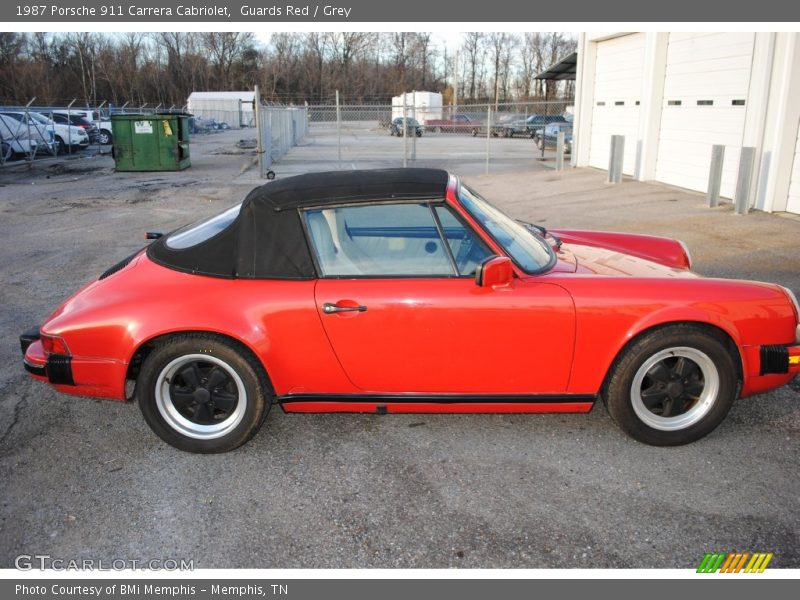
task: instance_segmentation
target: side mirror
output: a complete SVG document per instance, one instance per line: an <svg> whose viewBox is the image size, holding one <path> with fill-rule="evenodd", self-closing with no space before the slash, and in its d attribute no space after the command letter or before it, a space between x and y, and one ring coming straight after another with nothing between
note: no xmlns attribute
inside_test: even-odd
<svg viewBox="0 0 800 600"><path fill-rule="evenodd" d="M475 280L476 285L480 287L489 288L500 286L505 286L511 283L513 276L513 269L511 260L508 257L494 256L487 259L477 267L476 271Z"/></svg>

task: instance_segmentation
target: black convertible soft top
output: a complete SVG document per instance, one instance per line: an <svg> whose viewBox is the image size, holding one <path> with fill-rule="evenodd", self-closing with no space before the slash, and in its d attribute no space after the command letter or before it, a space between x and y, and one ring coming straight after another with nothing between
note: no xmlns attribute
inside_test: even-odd
<svg viewBox="0 0 800 600"><path fill-rule="evenodd" d="M158 264L181 271L217 277L259 279L313 279L317 275L304 232L299 209L313 207L395 199L440 199L444 197L450 176L445 170L411 168L407 169L361 170L313 173L291 177L263 185L252 190L242 203L238 216L226 227L208 239L186 248L174 248L168 244L170 236L162 237L147 248L148 257Z"/></svg>

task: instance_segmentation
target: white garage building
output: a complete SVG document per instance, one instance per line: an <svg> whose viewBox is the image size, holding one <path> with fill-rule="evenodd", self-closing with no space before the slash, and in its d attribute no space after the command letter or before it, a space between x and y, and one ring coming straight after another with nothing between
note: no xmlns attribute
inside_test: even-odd
<svg viewBox="0 0 800 600"><path fill-rule="evenodd" d="M764 211L786 211L800 214L800 33L647 33L580 34L576 78L574 165L608 169L611 135L625 135L623 172L639 180L661 182L701 192L707 191L712 145L726 145L720 196L734 198L741 147L755 147L756 156L748 205Z"/></svg>

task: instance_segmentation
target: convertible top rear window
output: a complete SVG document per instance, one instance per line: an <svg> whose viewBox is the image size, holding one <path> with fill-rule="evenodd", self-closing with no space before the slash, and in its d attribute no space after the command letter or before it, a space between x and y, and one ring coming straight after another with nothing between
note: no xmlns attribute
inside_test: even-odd
<svg viewBox="0 0 800 600"><path fill-rule="evenodd" d="M180 250L190 248L200 243L210 239L229 226L239 214L242 202L240 202L222 213L183 228L169 235L166 241L166 245L171 249Z"/></svg>

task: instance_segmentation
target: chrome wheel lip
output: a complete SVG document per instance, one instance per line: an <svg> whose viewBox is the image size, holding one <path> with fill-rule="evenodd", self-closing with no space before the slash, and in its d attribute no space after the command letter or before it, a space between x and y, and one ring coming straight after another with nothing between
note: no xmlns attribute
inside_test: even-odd
<svg viewBox="0 0 800 600"><path fill-rule="evenodd" d="M637 417L646 425L654 429L665 431L677 431L685 429L695 424L707 415L716 403L719 395L720 383L719 371L711 358L703 352L695 348L689 347L671 347L656 353L646 360L638 369L633 379L630 390L632 407ZM671 417L663 417L652 412L645 405L641 395L643 380L653 366L665 359L680 357L686 358L694 362L702 372L704 381L704 387L696 403L684 413Z"/></svg>
<svg viewBox="0 0 800 600"><path fill-rule="evenodd" d="M159 372L155 385L155 395L156 405L160 415L171 428L180 434L193 439L206 440L218 439L230 433L242 422L247 406L247 394L243 380L229 364L219 358L206 354L188 354L175 358L170 362ZM188 364L199 361L207 362L221 367L231 377L237 388L238 400L234 411L223 421L210 425L204 425L193 422L180 414L172 400L170 393L170 384L172 377Z"/></svg>

